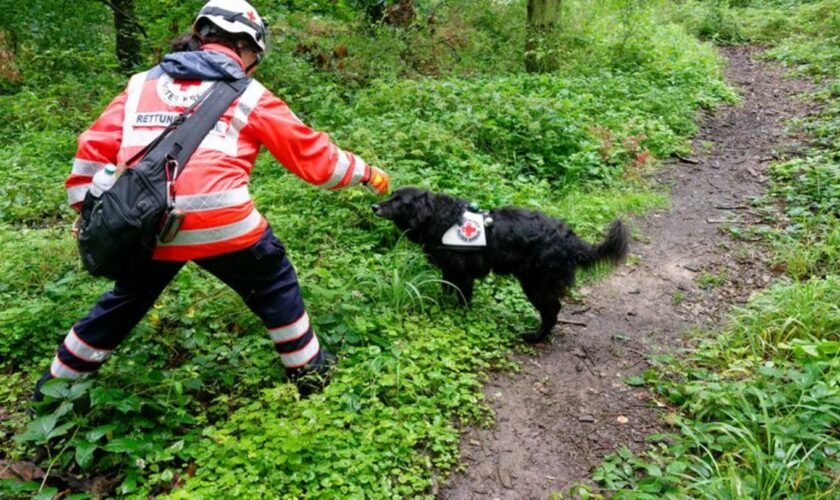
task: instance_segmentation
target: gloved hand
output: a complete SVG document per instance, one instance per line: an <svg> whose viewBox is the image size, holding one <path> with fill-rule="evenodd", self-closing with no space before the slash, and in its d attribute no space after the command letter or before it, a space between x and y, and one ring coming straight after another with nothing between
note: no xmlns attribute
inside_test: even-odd
<svg viewBox="0 0 840 500"><path fill-rule="evenodd" d="M82 222L82 218L80 214L74 221L71 228L72 234L74 238L74 239L78 239L78 237Z"/></svg>
<svg viewBox="0 0 840 500"><path fill-rule="evenodd" d="M363 184L376 194L381 195L387 194L389 189L389 177L384 171L376 167L370 167L370 174L368 179L362 182Z"/></svg>

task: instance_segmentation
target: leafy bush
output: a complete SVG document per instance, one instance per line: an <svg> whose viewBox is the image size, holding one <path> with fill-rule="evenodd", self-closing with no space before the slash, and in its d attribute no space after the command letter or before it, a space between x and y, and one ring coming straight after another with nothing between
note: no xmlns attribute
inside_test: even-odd
<svg viewBox="0 0 840 500"><path fill-rule="evenodd" d="M730 498L743 497L770 498L811 497L832 491L840 466L840 434L840 397L838 393L840 360L840 280L834 277L802 283L778 285L736 313L730 326L716 338L703 341L688 357L665 366L658 373L648 372L647 380L661 396L682 409L671 421L675 433L650 437L660 443L640 458L624 450L608 457L592 477L621 498L643 498L655 495Z"/></svg>
<svg viewBox="0 0 840 500"><path fill-rule="evenodd" d="M780 205L779 232L770 235L775 251L775 266L801 282L781 282L752 299L744 309L737 310L721 334L704 336L696 350L686 353L685 359L671 360L644 375L647 381L662 398L680 407L669 419L675 432L650 437L657 444L638 457L625 448L608 457L592 476L598 483L621 498L679 497L732 498L828 498L837 496L837 478L840 473L840 391L840 306L840 257L840 222L837 218L840 182L836 153L839 137L836 84L816 95L826 103L821 114L804 120L812 142L804 156L772 165L768 202ZM814 2L733 2L730 15L746 20L744 33L752 40L769 40L779 44L766 54L813 75L836 75L840 66L836 48L837 2L830 0ZM701 10L708 7L694 1L686 5ZM581 486L578 491L587 494L589 489ZM786 22L775 22L785 15Z"/></svg>
<svg viewBox="0 0 840 500"><path fill-rule="evenodd" d="M3 260L0 264L0 304L0 323L3 333L0 339L0 367L25 366L51 351L69 328L84 303L93 300L102 289L102 283L94 283L79 269L67 229L41 230L18 229L0 225L0 249L12 258Z"/></svg>
<svg viewBox="0 0 840 500"><path fill-rule="evenodd" d="M232 292L193 265L183 270L98 376L77 385L53 387L54 404L26 430L18 428L26 394L71 325L108 286L83 274L66 228L74 214L63 205L62 179L69 169L75 138L125 83L111 55L108 10L95 11L95 29L63 48L61 37L19 30L22 81L0 99L3 135L13 138L0 146L9 179L0 190L0 250L10 256L0 266L0 368L17 382L8 404L17 414L0 432L3 459L48 455L38 463L76 481L104 474L116 481L115 494L127 495L218 496L219 492L361 496L371 492L412 497L428 491L436 470L448 471L457 461L458 422L483 423L490 417L480 391L487 371L510 366L505 357L522 333L537 324L537 317L514 281L494 277L478 288L472 309L458 309L441 293L439 274L421 260L418 248L402 243L391 225L374 218L368 206L373 198L360 190L323 192L301 183L265 156L256 163L250 187L256 202L285 243L298 270L307 307L322 343L339 354L338 373L325 393L300 402L288 383L261 324ZM558 73L540 76L520 75L523 28L510 20L524 17L524 3L451 1L432 13L423 1L417 8L435 21L407 30L364 27L345 2L258 2L261 12L273 14L274 49L258 75L307 122L332 134L336 141L390 172L396 185L416 184L466 197L488 207L509 204L535 208L567 220L584 238L597 239L610 219L664 205L664 198L648 189L640 177L651 157L687 150L697 108L733 98L721 78L721 64L711 47L697 43L650 6L621 0L569 2L564 54L568 56ZM148 32L145 56L153 63L169 36L172 20L189 19L198 2L147 2L137 6ZM8 486L0 494L28 495L42 485ZM26 65L25 54L42 57L38 64ZM60 30L74 21L52 18ZM337 46L347 48L347 57L334 56ZM323 65L317 55L331 54ZM20 441L8 442L16 430Z"/></svg>
<svg viewBox="0 0 840 500"><path fill-rule="evenodd" d="M699 10L703 13L698 16L695 26L692 26L692 30L698 38L714 41L718 43L737 43L745 41L745 37L741 23L737 16L730 8L729 2L725 1L713 1L701 6Z"/></svg>
<svg viewBox="0 0 840 500"><path fill-rule="evenodd" d="M776 260L778 264L785 267L790 275L798 279L806 279L810 276L837 275L840 271L840 219L840 158L836 153L840 140L840 109L835 100L840 93L836 84L829 84L825 90L818 92L816 98L825 102L819 115L807 118L803 125L811 140L811 148L804 157L799 158L773 165L770 171L771 179L770 196L782 205L785 217L783 230L774 235L773 239L778 256ZM819 39L819 46L806 61L822 60L821 53L835 50L830 39ZM840 65L840 58L824 68L830 73L836 72ZM774 57L783 57L780 53L774 52Z"/></svg>
<svg viewBox="0 0 840 500"><path fill-rule="evenodd" d="M821 156L812 156L805 159L798 159L772 166L771 174L774 179L774 185L773 194L784 202L786 214L793 218L829 217L833 214L840 213L840 165L832 159Z"/></svg>
<svg viewBox="0 0 840 500"><path fill-rule="evenodd" d="M697 36L721 43L747 43L768 44L773 46L769 53L795 64L807 64L814 73L820 73L826 65L823 61L836 61L836 44L825 43L826 39L835 38L840 21L837 14L839 3L835 0L715 0L710 2L691 0L676 3L673 12L674 20L686 26L689 31Z"/></svg>
<svg viewBox="0 0 840 500"><path fill-rule="evenodd" d="M194 422L185 407L189 401L184 395L182 382L164 377L159 371L138 374L134 384L155 387L154 391L140 395L131 393L131 386L121 389L91 388L91 382L78 382L71 385L62 380L49 381L43 388L45 399L42 405L55 407L51 412L44 412L28 424L25 431L14 437L16 441L43 445L47 453L47 477L53 467L59 466L69 471L89 470L95 462L98 470L107 471L119 468L127 472L118 493L129 493L135 490L139 474L145 475L144 482L170 484L178 469L169 466L181 466L187 457L183 452L187 443L196 440L197 431L175 436L172 430ZM39 491L43 488L43 483L37 487ZM37 485L31 484L33 491Z"/></svg>

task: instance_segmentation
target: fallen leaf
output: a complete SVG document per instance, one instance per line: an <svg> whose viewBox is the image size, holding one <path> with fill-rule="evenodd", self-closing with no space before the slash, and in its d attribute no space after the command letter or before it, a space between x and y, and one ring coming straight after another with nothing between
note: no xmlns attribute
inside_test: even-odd
<svg viewBox="0 0 840 500"><path fill-rule="evenodd" d="M19 479L25 482L44 477L44 472L35 464L31 462L17 462L9 464L8 462L0 461L0 479Z"/></svg>

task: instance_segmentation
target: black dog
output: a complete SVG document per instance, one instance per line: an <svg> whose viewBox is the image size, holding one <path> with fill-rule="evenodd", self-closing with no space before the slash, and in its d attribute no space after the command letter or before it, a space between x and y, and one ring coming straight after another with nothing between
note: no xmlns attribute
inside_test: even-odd
<svg viewBox="0 0 840 500"><path fill-rule="evenodd" d="M442 245L442 237L453 225L460 224L469 203L460 199L415 188L401 188L383 202L371 205L375 215L393 221L412 241L423 245L424 251L431 263L442 269L445 290L449 292L459 291L459 298L463 304L468 304L472 299L474 280L486 276L491 270L497 274L512 274L518 278L527 297L540 313L541 323L538 331L525 337L525 341L536 342L545 340L557 322L561 298L574 283L576 267L590 267L598 262L620 263L625 258L628 248L628 235L625 226L618 220L611 223L604 241L593 246L579 238L566 224L535 211L507 206L482 215L488 223L486 246L466 249Z"/></svg>

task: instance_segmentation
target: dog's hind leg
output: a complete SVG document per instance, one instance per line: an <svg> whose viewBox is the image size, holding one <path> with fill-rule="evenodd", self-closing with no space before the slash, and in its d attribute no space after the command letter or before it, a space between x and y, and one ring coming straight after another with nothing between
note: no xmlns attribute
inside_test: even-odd
<svg viewBox="0 0 840 500"><path fill-rule="evenodd" d="M534 283L522 281L522 286L525 293L529 300L535 307L538 311L540 315L541 323L537 331L526 334L523 338L526 342L533 343L541 342L547 339L557 322L557 318L561 308L560 298L561 294L554 289L542 286L539 282Z"/></svg>

